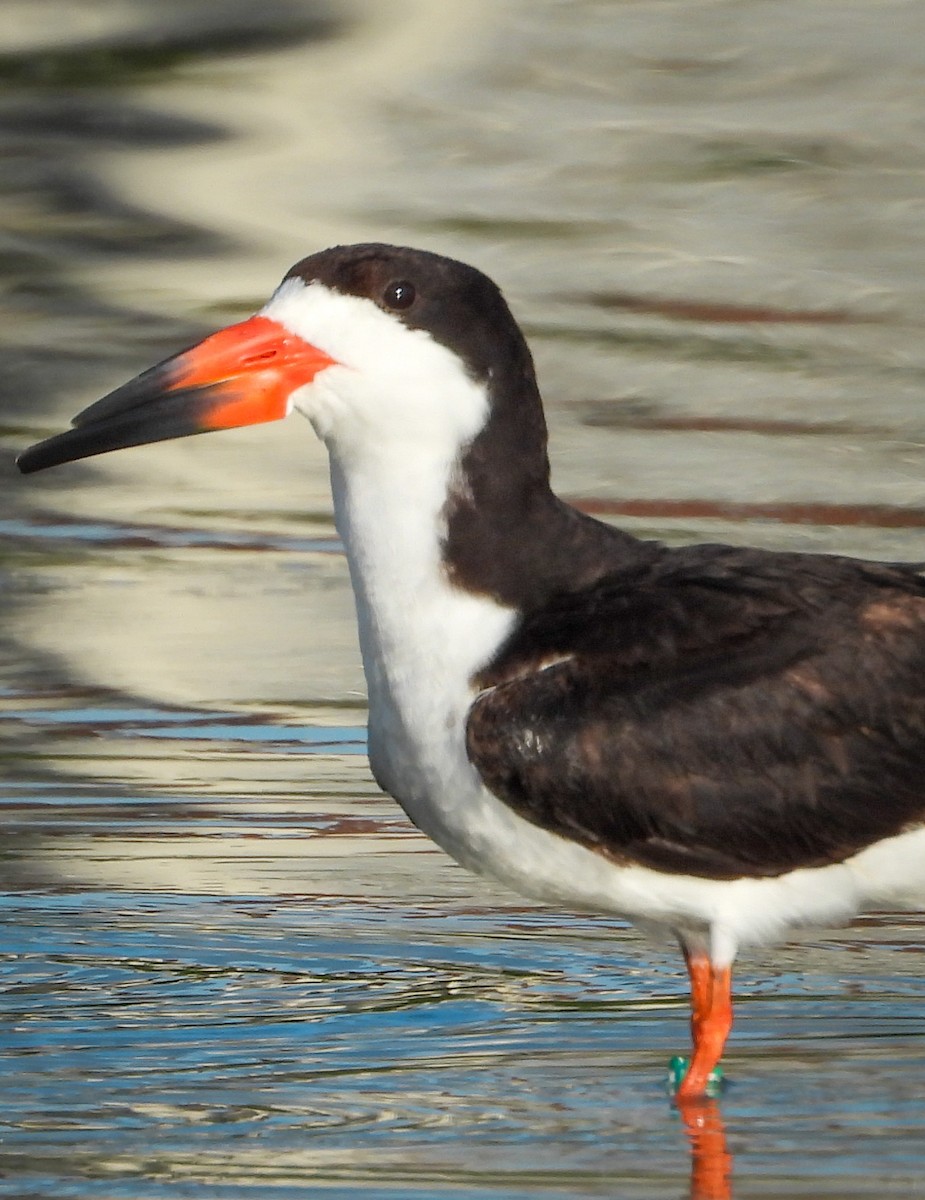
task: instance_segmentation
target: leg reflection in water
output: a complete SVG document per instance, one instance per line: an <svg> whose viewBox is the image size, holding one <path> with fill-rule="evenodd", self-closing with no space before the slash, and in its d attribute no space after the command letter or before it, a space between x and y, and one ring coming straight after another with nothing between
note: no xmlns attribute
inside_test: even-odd
<svg viewBox="0 0 925 1200"><path fill-rule="evenodd" d="M676 1102L691 1148L690 1200L733 1200L732 1185L732 1156L728 1149L724 1122L717 1101L707 1098L685 1100L678 1097Z"/></svg>

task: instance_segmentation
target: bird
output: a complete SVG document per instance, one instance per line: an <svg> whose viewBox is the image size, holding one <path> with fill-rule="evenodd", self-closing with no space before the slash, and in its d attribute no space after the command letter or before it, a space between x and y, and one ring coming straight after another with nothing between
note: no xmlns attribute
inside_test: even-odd
<svg viewBox="0 0 925 1200"><path fill-rule="evenodd" d="M916 565L707 543L672 546L633 535L571 507L552 491L544 412L529 346L498 286L477 268L425 250L371 243L325 249L293 265L262 310L152 367L78 414L70 429L26 449L17 461L24 474L124 447L303 414L328 448L335 521L349 565L369 704L368 753L373 776L418 827L459 863L548 905L616 916L674 936L683 954L690 981L692 1053L675 1092L679 1105L707 1097L733 1022L732 968L740 948L777 942L802 925L843 923L867 908L921 908L925 902L925 582Z"/></svg>

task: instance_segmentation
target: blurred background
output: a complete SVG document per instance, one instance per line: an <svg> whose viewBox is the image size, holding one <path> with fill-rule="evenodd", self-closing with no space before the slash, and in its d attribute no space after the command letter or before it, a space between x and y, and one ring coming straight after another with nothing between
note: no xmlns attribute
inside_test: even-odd
<svg viewBox="0 0 925 1200"><path fill-rule="evenodd" d="M303 421L275 424L120 453L22 479L13 456L142 368L261 306L291 263L328 244L378 240L421 246L471 261L499 282L531 339L548 408L556 488L575 502L644 535L921 560L925 517L925 188L925 9L915 0L163 0L5 0L0 10L0 495L0 878L5 884L0 1195L168 1197L207 1183L211 1194L408 1196L679 1196L686 1186L685 1140L660 1087L667 1054L686 1042L682 973L671 948L652 948L619 924L548 913L461 873L420 838L373 786L364 759L365 702L345 566L333 528L324 453ZM727 1115L738 1155L737 1195L924 1196L921 1107L905 1064L921 1061L921 928L909 918L878 917L746 964Z"/></svg>

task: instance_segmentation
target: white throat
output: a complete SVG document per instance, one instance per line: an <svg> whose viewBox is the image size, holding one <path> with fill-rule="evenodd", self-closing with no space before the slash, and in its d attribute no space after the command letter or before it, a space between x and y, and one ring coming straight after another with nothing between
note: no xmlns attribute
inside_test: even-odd
<svg viewBox="0 0 925 1200"><path fill-rule="evenodd" d="M360 644L369 693L369 759L378 782L402 804L419 827L449 849L448 814L440 811L444 798L468 793L461 776L472 775L464 745L465 715L475 693L471 678L501 644L514 622L514 613L489 598L461 591L449 582L441 558L443 515L451 467L437 473L434 462L378 463L378 470L349 470L332 450L331 473L337 527L345 543L356 601Z"/></svg>

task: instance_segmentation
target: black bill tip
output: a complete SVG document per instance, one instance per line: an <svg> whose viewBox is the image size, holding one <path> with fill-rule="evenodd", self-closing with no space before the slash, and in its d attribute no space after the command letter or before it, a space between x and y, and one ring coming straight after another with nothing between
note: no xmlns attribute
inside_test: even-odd
<svg viewBox="0 0 925 1200"><path fill-rule="evenodd" d="M213 405L213 388L192 388L173 391L153 398L148 397L142 407L131 402L123 392L119 397L123 406L116 407L109 396L78 415L72 428L38 443L22 452L16 460L19 471L26 474L115 450L183 437L210 430L205 416Z"/></svg>

